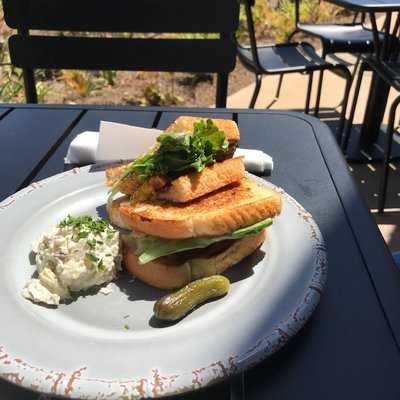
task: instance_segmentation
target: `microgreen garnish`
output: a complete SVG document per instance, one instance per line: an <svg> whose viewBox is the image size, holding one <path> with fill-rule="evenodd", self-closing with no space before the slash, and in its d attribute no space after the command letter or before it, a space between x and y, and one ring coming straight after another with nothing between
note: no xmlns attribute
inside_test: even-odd
<svg viewBox="0 0 400 400"><path fill-rule="evenodd" d="M103 262L103 258L102 260L101 258L97 265L97 270L100 272L104 272L106 269L106 267Z"/></svg>
<svg viewBox="0 0 400 400"><path fill-rule="evenodd" d="M100 218L94 218L90 216L73 216L69 215L61 221L58 226L62 228L71 227L75 230L77 238L80 239L87 238L90 233L96 236L102 233L106 233L108 239L112 238L115 232L113 228L105 221ZM93 248L97 242L92 240L87 241L89 247Z"/></svg>
<svg viewBox="0 0 400 400"><path fill-rule="evenodd" d="M87 240L87 242L86 242L88 246L92 249L94 249L96 245L96 243L99 243L94 239L89 239L91 240Z"/></svg>
<svg viewBox="0 0 400 400"><path fill-rule="evenodd" d="M87 254L85 255L88 260L92 262L97 263L99 261L98 257L97 257L93 254L89 253L85 253Z"/></svg>

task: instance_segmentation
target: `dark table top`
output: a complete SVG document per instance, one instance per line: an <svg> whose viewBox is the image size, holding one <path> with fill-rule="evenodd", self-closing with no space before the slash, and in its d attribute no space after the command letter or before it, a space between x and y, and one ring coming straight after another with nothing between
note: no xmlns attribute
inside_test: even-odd
<svg viewBox="0 0 400 400"><path fill-rule="evenodd" d="M237 120L241 134L241 147L261 149L273 156L276 168L269 180L282 187L312 213L327 243L329 269L327 286L317 310L301 332L275 355L244 374L246 399L364 399L376 399L381 397L387 400L400 398L400 351L400 274L396 269L380 234L350 176L345 162L329 129L314 118L291 112L241 110L134 108L67 106L0 106L0 200L33 181L64 171L63 159L69 144L76 135L85 130L97 130L101 119L149 127L164 128L179 115L191 113ZM188 394L184 398L240 399L240 391L229 391L237 386L225 382L196 393ZM0 399L37 399L38 395L0 380ZM27 336L34 346L36 338Z"/></svg>
<svg viewBox="0 0 400 400"><path fill-rule="evenodd" d="M392 12L400 10L400 0L328 0L328 1L337 5L354 11L367 12Z"/></svg>

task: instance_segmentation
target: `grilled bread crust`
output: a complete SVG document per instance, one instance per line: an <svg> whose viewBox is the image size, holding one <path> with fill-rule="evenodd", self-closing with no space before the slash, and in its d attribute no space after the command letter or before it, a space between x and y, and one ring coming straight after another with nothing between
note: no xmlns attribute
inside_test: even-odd
<svg viewBox="0 0 400 400"><path fill-rule="evenodd" d="M266 231L264 230L258 234L246 237L232 242L232 245L220 253L208 258L196 258L188 260L181 264L172 265L163 262L163 258L158 259L144 265L139 264L135 251L134 241L125 241L123 249L123 258L124 264L127 270L139 279L152 286L162 289L173 289L180 288L189 283L190 281L222 273L228 268L236 264L254 252L264 241L266 237Z"/></svg>
<svg viewBox="0 0 400 400"><path fill-rule="evenodd" d="M190 202L182 204L166 203L158 200L141 202L116 204L110 206L118 209L125 225L137 231L151 235L169 239L180 239L192 237L222 235L243 227L251 225L264 219L278 215L281 210L281 195L277 192L244 178L235 184L227 186Z"/></svg>
<svg viewBox="0 0 400 400"><path fill-rule="evenodd" d="M113 201L111 204L107 203L107 209L108 217L111 223L116 226L120 228L129 230L131 229L130 225L126 223L121 214L119 210L119 208L123 205L129 206L130 202L129 196L123 196Z"/></svg>
<svg viewBox="0 0 400 400"><path fill-rule="evenodd" d="M222 119L211 119L216 127L224 132L226 138L231 145L239 143L240 137L239 130L237 125L234 121L230 120ZM179 116L166 130L166 132L193 132L193 124L202 120L207 120L207 118L198 117L192 116Z"/></svg>
<svg viewBox="0 0 400 400"><path fill-rule="evenodd" d="M233 158L217 163L205 168L200 172L191 173L180 177L172 181L168 186L157 193L156 198L163 200L167 200L172 202L183 203L190 201L219 189L232 183L239 181L245 177L245 169L242 157Z"/></svg>

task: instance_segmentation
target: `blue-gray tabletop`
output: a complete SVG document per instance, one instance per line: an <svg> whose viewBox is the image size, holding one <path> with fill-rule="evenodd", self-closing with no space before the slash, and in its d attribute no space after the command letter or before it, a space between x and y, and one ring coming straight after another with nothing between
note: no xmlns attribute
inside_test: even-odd
<svg viewBox="0 0 400 400"><path fill-rule="evenodd" d="M2 105L0 111L0 201L26 185L65 170L64 157L69 144L76 135L85 130L98 130L100 119L148 127L164 128L179 115L192 114L237 120L241 135L241 146L263 150L274 157L275 169L269 180L282 188L296 199L312 214L320 228L327 244L329 269L328 283L320 304L313 316L300 333L275 355L245 373L243 377L245 399L345 399L349 398L376 399L381 397L386 399L400 399L400 350L400 273L396 270L389 252L350 175L346 164L328 127L314 118L292 112L241 110L139 108L127 107ZM241 379L235 379L179 398L199 399L207 397L214 399L242 399ZM39 395L0 379L0 399L37 399ZM34 345L39 338L30 337L28 331L25 338Z"/></svg>

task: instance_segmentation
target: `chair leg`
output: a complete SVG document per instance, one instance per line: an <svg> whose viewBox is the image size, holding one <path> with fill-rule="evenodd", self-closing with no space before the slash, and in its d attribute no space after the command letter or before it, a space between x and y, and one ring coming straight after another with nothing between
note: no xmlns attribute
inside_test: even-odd
<svg viewBox="0 0 400 400"><path fill-rule="evenodd" d="M346 128L343 133L341 145L342 150L344 151L347 149L348 143L353 125L354 117L360 90L363 76L365 69L365 65L363 64L362 63L359 69L358 78L356 83L354 95L351 109L348 122Z"/></svg>
<svg viewBox="0 0 400 400"><path fill-rule="evenodd" d="M378 212L381 213L383 212L386 198L387 187L389 174L389 165L390 159L393 140L394 128L394 122L397 108L400 103L400 95L394 101L391 106L389 116L389 121L388 123L386 137L384 153L384 159L382 169L379 191L378 196Z"/></svg>
<svg viewBox="0 0 400 400"><path fill-rule="evenodd" d="M323 78L324 74L324 70L321 70L319 75L319 79L318 84L316 101L315 105L314 114L317 118L319 114L319 112L320 103L322 88ZM322 55L322 57L325 61L326 55L325 50Z"/></svg>
<svg viewBox="0 0 400 400"><path fill-rule="evenodd" d="M278 100L280 96L281 89L283 81L284 73L280 74L277 88L275 96L275 100ZM287 40L287 42L291 42L292 38L299 32L296 28L289 36Z"/></svg>
<svg viewBox="0 0 400 400"><path fill-rule="evenodd" d="M351 77L351 81L353 85L354 80L358 70L359 64L360 66L361 59L361 55L360 53L357 57L356 61L354 65ZM339 103L335 108L341 107L342 105L342 101L339 102Z"/></svg>
<svg viewBox="0 0 400 400"><path fill-rule="evenodd" d="M352 82L353 82L357 73L357 71L361 61L361 57L362 57L360 53L357 57L356 63L354 65L352 75Z"/></svg>
<svg viewBox="0 0 400 400"><path fill-rule="evenodd" d="M310 101L312 91L313 77L313 72L312 70L309 74L309 78L307 92L305 107L305 113L309 115Z"/></svg>
<svg viewBox="0 0 400 400"><path fill-rule="evenodd" d="M350 71L343 65L339 65L341 66L336 67L342 69L346 81L343 99L340 120L338 130L338 134L337 136L339 144L341 144L342 139L345 127L346 116L348 100L352 82L351 77Z"/></svg>
<svg viewBox="0 0 400 400"><path fill-rule="evenodd" d="M227 95L228 85L228 74L226 73L219 73L217 76L216 107L219 108L226 108Z"/></svg>
<svg viewBox="0 0 400 400"><path fill-rule="evenodd" d="M296 28L289 36L287 40L287 42L291 42L292 38L298 33L299 33L299 30Z"/></svg>
<svg viewBox="0 0 400 400"><path fill-rule="evenodd" d="M278 100L280 95L282 85L283 81L284 74L280 74L277 88L275 96L275 100Z"/></svg>
<svg viewBox="0 0 400 400"><path fill-rule="evenodd" d="M31 69L23 69L23 77L25 93L26 102L29 103L38 103L36 88L34 73L35 72Z"/></svg>
<svg viewBox="0 0 400 400"><path fill-rule="evenodd" d="M249 108L254 108L260 89L262 81L262 76L261 74L257 74L255 75L256 79L255 87L249 106Z"/></svg>

